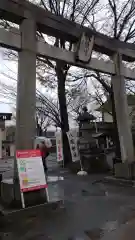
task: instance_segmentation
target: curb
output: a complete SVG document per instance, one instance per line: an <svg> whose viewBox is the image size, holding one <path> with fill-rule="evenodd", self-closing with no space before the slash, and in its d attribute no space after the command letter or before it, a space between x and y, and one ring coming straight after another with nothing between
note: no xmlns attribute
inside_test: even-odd
<svg viewBox="0 0 135 240"><path fill-rule="evenodd" d="M18 210L12 209L7 209L0 204L0 218L4 220L5 221L11 222L14 221L18 221L19 218L23 219L26 218L30 218L34 216L38 217L46 215L52 214L58 211L63 210L65 209L62 200L59 200L61 201L47 203L34 206L25 208L26 209L16 209Z"/></svg>
<svg viewBox="0 0 135 240"><path fill-rule="evenodd" d="M103 182L117 185L122 185L132 187L130 186L135 187L135 181L133 180L131 180L119 178L108 176L106 177L104 177Z"/></svg>
<svg viewBox="0 0 135 240"><path fill-rule="evenodd" d="M18 220L19 222L20 223L18 224L23 225L25 221L26 225L30 223L31 225L37 218L37 220L41 220L45 218L52 217L52 218L59 214L60 215L65 213L65 208L63 204L63 202L59 201L57 202L55 202L47 203L31 207L25 208L26 209L11 210L3 208L1 204L0 207L0 232L7 231L7 229L11 229L17 226ZM1 235L0 238L1 240Z"/></svg>

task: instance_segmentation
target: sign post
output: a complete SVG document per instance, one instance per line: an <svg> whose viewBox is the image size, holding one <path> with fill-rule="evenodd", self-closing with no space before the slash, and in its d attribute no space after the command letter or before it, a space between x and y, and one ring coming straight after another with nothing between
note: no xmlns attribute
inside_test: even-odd
<svg viewBox="0 0 135 240"><path fill-rule="evenodd" d="M43 166L40 150L20 150L16 151L16 156L18 172L19 177L20 189L21 195L22 207L25 208L24 194L25 192L34 191L41 189L45 189L47 198L47 201L49 201L49 197L48 192L46 178Z"/></svg>
<svg viewBox="0 0 135 240"><path fill-rule="evenodd" d="M67 132L68 141L69 141L70 148L72 159L73 162L80 161L80 157L77 141L77 135L75 131L71 131Z"/></svg>

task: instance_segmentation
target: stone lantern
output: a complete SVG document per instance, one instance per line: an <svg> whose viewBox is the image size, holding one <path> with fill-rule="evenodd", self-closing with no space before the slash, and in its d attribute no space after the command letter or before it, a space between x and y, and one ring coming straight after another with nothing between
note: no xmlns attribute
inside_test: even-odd
<svg viewBox="0 0 135 240"><path fill-rule="evenodd" d="M83 112L78 116L79 130L79 149L80 153L81 163L83 167L83 169L87 168L87 167L89 164L90 158L92 153L91 153L93 148L96 148L96 142L94 138L92 136L92 128L91 121L95 120L96 119L92 114L88 113L87 107L83 107Z"/></svg>

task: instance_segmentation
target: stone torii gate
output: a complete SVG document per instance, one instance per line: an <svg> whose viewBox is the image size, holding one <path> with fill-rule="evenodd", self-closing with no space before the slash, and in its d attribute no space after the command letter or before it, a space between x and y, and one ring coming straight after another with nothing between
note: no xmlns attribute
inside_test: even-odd
<svg viewBox="0 0 135 240"><path fill-rule="evenodd" d="M122 158L122 162L126 161L130 163L134 161L134 156L132 136L128 118L127 98L125 92L125 78L135 80L135 71L125 67L122 60L129 62L135 61L135 46L132 44L122 42L110 38L104 35L85 27L79 25L61 17L56 16L51 13L24 0L0 0L0 18L3 19L8 20L19 25L19 29L12 28L8 30L1 28L0 31L0 46L12 49L18 51L19 58L18 67L17 101L16 122L16 149L32 149L35 135L35 117L36 95L36 59L37 55L54 60L60 60L69 63L69 64L92 70L97 70L100 72L106 73L111 75L114 94L117 120L120 143ZM37 30L43 33L63 39L66 41L71 41L74 45L78 44L78 50L70 51L51 46L43 41L36 38L36 32ZM92 50L108 55L112 60L108 61L100 60L91 57ZM84 55L84 44L87 43L87 51Z"/></svg>

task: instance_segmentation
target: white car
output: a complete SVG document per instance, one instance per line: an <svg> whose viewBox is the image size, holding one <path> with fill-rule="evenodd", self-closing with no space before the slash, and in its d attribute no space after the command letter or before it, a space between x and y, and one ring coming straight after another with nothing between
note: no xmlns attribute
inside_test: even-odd
<svg viewBox="0 0 135 240"><path fill-rule="evenodd" d="M47 148L51 148L52 147L52 143L50 139L42 136L37 136L36 138L35 136L34 147L36 149L38 144L39 145L42 144L40 143L44 141Z"/></svg>

